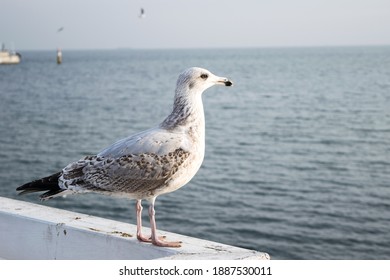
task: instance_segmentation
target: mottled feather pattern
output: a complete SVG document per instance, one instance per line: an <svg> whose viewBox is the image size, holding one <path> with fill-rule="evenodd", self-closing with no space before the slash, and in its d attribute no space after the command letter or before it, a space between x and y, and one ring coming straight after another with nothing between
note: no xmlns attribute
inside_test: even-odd
<svg viewBox="0 0 390 280"><path fill-rule="evenodd" d="M161 126L169 130L181 125L185 125L188 121L188 119L191 113L190 107L187 103L187 99L181 96L180 96L175 99L174 104L174 108L171 114L162 122Z"/></svg>
<svg viewBox="0 0 390 280"><path fill-rule="evenodd" d="M84 192L84 191L130 193L142 196L152 196L155 190L164 185L168 179L172 177L189 156L190 154L179 148L174 151L162 156L153 153L131 154L116 158L97 156L88 156L63 168L63 173L59 180L61 188Z"/></svg>

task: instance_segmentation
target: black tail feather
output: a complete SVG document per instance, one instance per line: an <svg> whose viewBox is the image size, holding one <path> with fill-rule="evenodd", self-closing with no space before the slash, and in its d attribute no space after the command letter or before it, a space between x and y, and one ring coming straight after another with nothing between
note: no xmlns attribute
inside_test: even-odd
<svg viewBox="0 0 390 280"><path fill-rule="evenodd" d="M20 191L19 195L36 192L47 191L39 197L42 199L48 199L55 195L60 193L64 191L64 189L61 189L58 184L58 180L62 173L63 172L59 172L52 175L27 183L21 186L15 190Z"/></svg>

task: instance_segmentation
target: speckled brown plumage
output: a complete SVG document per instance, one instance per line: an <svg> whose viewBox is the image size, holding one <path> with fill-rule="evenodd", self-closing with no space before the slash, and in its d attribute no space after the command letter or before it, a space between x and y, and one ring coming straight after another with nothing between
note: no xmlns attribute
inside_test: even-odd
<svg viewBox="0 0 390 280"><path fill-rule="evenodd" d="M88 156L65 167L60 180L66 186L77 186L82 191L89 191L100 192L108 194L120 194L139 199L154 196L157 190L165 185L168 180L173 177L178 170L189 156L189 153L180 148L163 155L158 155L153 153L131 154L116 158L96 156Z"/></svg>

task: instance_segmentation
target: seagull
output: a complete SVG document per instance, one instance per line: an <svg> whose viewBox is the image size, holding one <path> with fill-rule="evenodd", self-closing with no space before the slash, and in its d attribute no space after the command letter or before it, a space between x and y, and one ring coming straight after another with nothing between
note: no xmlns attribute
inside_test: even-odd
<svg viewBox="0 0 390 280"><path fill-rule="evenodd" d="M140 132L118 141L106 148L96 155L86 156L77 161L71 163L57 173L25 184L15 189L22 194L45 191L40 197L43 200L66 195L92 192L101 194L127 198L137 200L135 205L137 221L137 239L142 242L150 242L156 246L167 247L181 247L181 241L166 241L164 237L157 236L157 228L155 218L155 200L160 195L172 192L180 188L189 182L197 172L202 164L205 152L205 120L202 99L202 93L213 85L233 86L232 81L224 77L217 76L205 69L193 67L186 70L179 75L176 86L172 112L156 127ZM150 220L151 236L142 235L142 199L149 202L148 212Z"/></svg>
<svg viewBox="0 0 390 280"><path fill-rule="evenodd" d="M145 11L142 7L140 10L140 14L139 17L141 18L145 18L146 16Z"/></svg>

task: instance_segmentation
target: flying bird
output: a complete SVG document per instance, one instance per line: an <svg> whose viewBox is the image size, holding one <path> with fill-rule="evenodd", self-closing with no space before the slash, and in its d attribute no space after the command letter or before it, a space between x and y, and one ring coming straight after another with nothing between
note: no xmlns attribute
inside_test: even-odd
<svg viewBox="0 0 390 280"><path fill-rule="evenodd" d="M226 78L217 76L205 69L193 67L186 70L179 75L176 86L172 112L156 127L140 132L118 141L106 148L96 155L86 156L77 161L71 163L55 174L25 184L17 188L18 194L46 191L39 197L44 200L63 195L93 192L102 194L128 198L136 200L137 234L138 241L150 242L157 246L168 247L180 247L181 242L169 242L157 236L157 228L155 218L155 200L160 195L172 192L180 188L190 181L199 169L203 161L205 150L205 120L202 99L202 93L211 86L218 85L232 86L232 82ZM147 200L149 204L149 214L151 230L151 237L142 234L142 200Z"/></svg>
<svg viewBox="0 0 390 280"><path fill-rule="evenodd" d="M146 16L145 11L142 7L140 10L140 14L139 17L141 18L145 18Z"/></svg>
<svg viewBox="0 0 390 280"><path fill-rule="evenodd" d="M64 27L60 27L57 31L57 33L58 33L64 30Z"/></svg>

